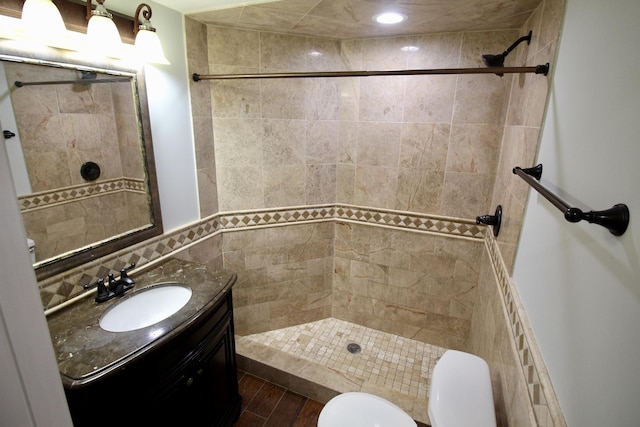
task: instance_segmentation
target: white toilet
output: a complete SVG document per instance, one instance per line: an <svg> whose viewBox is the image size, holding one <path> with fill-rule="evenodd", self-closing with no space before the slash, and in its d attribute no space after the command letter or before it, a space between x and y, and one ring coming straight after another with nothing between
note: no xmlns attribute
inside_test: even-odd
<svg viewBox="0 0 640 427"><path fill-rule="evenodd" d="M436 364L433 373L428 406L428 413L432 427L495 427L496 423L489 368L486 362L479 357L455 350L447 350ZM371 394L359 392L351 392L336 396L327 403L321 412L317 423L317 427L417 427L415 421L399 407L380 397Z"/></svg>
<svg viewBox="0 0 640 427"><path fill-rule="evenodd" d="M37 263L36 262L35 247L35 243L32 239L28 238L27 239L27 245L30 256L31 262L33 264Z"/></svg>

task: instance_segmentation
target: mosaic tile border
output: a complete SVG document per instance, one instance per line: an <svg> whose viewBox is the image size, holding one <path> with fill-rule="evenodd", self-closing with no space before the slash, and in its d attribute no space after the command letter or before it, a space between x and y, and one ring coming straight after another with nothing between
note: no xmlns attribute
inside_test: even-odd
<svg viewBox="0 0 640 427"><path fill-rule="evenodd" d="M479 239L483 239L484 226L477 225L475 221L414 213L344 205L338 205L336 208L336 219L349 220L371 224L394 227L409 230L421 231L439 234Z"/></svg>
<svg viewBox="0 0 640 427"><path fill-rule="evenodd" d="M566 423L562 415L558 400L544 365L543 359L529 325L527 316L522 305L516 288L503 260L496 240L491 232L485 232L485 243L493 268L508 319L508 323L511 328L512 340L516 348L528 390L528 396L533 407L538 426L543 427L551 426L558 427L565 427Z"/></svg>
<svg viewBox="0 0 640 427"><path fill-rule="evenodd" d="M26 212L51 206L72 202L99 195L125 190L146 192L146 184L144 180L131 178L116 178L95 183L83 184L62 188L51 191L40 192L18 197L19 206L22 212Z"/></svg>

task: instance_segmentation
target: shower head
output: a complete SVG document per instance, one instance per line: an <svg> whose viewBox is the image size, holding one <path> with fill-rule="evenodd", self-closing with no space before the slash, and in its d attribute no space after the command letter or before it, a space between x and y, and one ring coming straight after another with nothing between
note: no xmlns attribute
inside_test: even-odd
<svg viewBox="0 0 640 427"><path fill-rule="evenodd" d="M523 41L527 41L527 44L530 44L532 34L531 30L528 35L522 37L517 40L502 53L497 55L489 54L482 55L482 59L485 66L490 67L503 67L506 56L516 47ZM496 73L497 75L502 76L502 73Z"/></svg>
<svg viewBox="0 0 640 427"><path fill-rule="evenodd" d="M493 54L484 54L486 55L482 55L482 59L485 66L490 67L503 67L504 63L505 55L503 54L491 55Z"/></svg>

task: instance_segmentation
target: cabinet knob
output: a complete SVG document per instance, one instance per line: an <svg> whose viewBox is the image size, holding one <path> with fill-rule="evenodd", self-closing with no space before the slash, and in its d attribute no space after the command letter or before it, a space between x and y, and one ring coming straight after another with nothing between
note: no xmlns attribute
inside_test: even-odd
<svg viewBox="0 0 640 427"><path fill-rule="evenodd" d="M186 382L186 386L189 387L193 384L194 380L193 377L189 377Z"/></svg>
<svg viewBox="0 0 640 427"><path fill-rule="evenodd" d="M197 368L196 375L198 376L202 376L202 375L204 372L205 371L201 368L199 368L198 370Z"/></svg>

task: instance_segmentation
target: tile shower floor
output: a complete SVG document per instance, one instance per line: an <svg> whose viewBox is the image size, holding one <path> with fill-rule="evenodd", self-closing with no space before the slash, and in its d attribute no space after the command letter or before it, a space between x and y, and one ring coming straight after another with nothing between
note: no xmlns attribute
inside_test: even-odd
<svg viewBox="0 0 640 427"><path fill-rule="evenodd" d="M427 401L432 371L437 359L442 356L446 349L333 318L318 321L277 330L235 338L238 354L276 368L337 392L358 391L370 392L386 398L398 405L418 421L428 423L427 410ZM361 351L353 354L346 349L351 342L360 345Z"/></svg>

